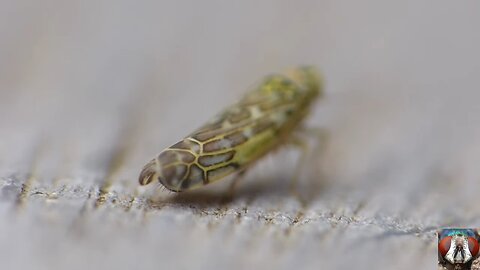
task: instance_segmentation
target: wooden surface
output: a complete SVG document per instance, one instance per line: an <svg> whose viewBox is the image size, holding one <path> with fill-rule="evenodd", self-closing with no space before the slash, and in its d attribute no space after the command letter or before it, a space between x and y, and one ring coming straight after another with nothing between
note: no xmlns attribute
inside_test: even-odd
<svg viewBox="0 0 480 270"><path fill-rule="evenodd" d="M227 3L223 1L52 1L3 1L0 16L0 269L193 269L434 269L436 264L435 230L441 226L479 226L478 206L480 146L479 87L480 69L479 1L315 1L246 1ZM300 191L307 203L304 207L288 188L299 152L289 147L268 157L245 176L232 203L220 204L227 182L177 197L156 187L140 189L136 180L142 165L163 148L177 141L238 97L264 75L302 64L313 64L323 71L326 81L326 98L318 103L308 125L328 129L329 141L319 146L314 141L301 178Z"/></svg>

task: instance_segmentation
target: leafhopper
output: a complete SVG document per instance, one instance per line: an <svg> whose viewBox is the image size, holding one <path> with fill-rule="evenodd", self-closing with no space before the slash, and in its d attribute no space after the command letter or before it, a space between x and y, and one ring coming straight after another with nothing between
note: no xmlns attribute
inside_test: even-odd
<svg viewBox="0 0 480 270"><path fill-rule="evenodd" d="M312 67L302 67L280 74L276 74L265 77L261 83L249 92L238 102L228 107L205 124L177 143L164 150L144 166L139 177L140 185L146 185L156 180L166 188L175 192L191 190L225 178L231 174L243 172L260 159L289 140L293 132L302 122L308 114L314 101L322 94L322 86L320 78L316 70Z"/></svg>

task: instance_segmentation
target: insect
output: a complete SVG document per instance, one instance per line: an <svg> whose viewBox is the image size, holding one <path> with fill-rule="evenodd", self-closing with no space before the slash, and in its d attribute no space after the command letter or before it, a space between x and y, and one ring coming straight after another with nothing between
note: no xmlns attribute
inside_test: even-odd
<svg viewBox="0 0 480 270"><path fill-rule="evenodd" d="M473 229L445 229L438 233L438 243L439 261L447 262L454 265L462 265L468 263L479 254L479 236L477 230Z"/></svg>
<svg viewBox="0 0 480 270"><path fill-rule="evenodd" d="M293 131L307 115L313 102L323 93L319 75L313 67L301 67L282 74L277 74L265 77L259 85L245 95L239 102L228 107L204 125L177 143L167 148L144 166L139 177L139 184L146 185L157 179L166 188L175 192L179 192L194 189L222 179L231 174L243 172L250 166L290 138Z"/></svg>

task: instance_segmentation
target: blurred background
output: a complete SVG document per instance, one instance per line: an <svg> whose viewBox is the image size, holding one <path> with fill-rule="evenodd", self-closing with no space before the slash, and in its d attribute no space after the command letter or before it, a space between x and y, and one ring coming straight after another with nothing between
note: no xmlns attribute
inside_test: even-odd
<svg viewBox="0 0 480 270"><path fill-rule="evenodd" d="M0 269L83 269L90 267L109 269L156 268L195 269L424 269L436 266L436 228L444 226L478 227L480 211L477 204L479 190L480 132L479 80L480 76L480 1L413 0L392 2L376 0L358 1L116 1L0 0ZM304 206L287 190L300 153L288 147L268 157L246 175L233 202L222 204L223 183L181 197L152 186L140 190L136 181L141 167L158 152L182 138L240 96L266 74L305 64L317 66L324 75L326 96L316 105L307 125L328 130L328 140L310 154L300 184L308 203Z"/></svg>

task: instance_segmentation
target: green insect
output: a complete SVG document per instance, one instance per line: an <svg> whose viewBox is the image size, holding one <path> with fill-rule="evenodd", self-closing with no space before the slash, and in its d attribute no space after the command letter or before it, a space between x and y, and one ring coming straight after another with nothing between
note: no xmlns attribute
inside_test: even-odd
<svg viewBox="0 0 480 270"><path fill-rule="evenodd" d="M256 88L246 94L239 102L228 107L210 121L177 143L167 148L145 165L139 177L140 185L146 185L157 179L166 188L175 192L179 192L194 189L222 179L231 174L243 172L257 161L288 140L293 132L308 114L313 103L322 93L322 87L320 77L313 67L302 67L282 74L277 74L266 77Z"/></svg>

